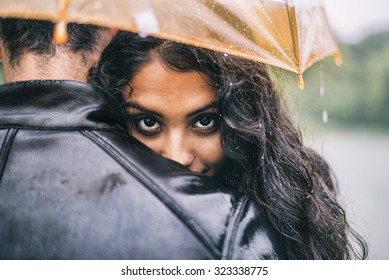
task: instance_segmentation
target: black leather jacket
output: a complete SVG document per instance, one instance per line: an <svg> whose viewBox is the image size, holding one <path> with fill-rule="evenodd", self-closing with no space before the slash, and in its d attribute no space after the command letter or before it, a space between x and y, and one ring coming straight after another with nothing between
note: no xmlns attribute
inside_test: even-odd
<svg viewBox="0 0 389 280"><path fill-rule="evenodd" d="M112 97L101 90L82 83L67 81L29 81L0 85L0 259L275 259L283 257L276 234L269 223L262 209L246 197L233 190L216 185L212 179L192 173L179 164L161 157L124 132L124 120L120 114L120 107Z"/></svg>

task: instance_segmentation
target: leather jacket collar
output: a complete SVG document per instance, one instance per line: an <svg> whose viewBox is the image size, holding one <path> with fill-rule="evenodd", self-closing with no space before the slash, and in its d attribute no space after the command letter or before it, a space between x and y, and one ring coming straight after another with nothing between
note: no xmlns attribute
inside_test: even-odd
<svg viewBox="0 0 389 280"><path fill-rule="evenodd" d="M126 124L124 111L117 100L113 96L101 89L81 82L64 80L33 80L8 83L0 86L0 127L8 127L16 124L19 128L38 129L60 129L72 130L93 128L99 130L110 130L125 131Z"/></svg>

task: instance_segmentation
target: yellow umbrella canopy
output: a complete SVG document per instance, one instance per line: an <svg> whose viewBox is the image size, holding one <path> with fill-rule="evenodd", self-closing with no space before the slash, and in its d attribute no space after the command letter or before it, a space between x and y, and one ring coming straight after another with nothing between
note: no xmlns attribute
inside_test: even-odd
<svg viewBox="0 0 389 280"><path fill-rule="evenodd" d="M87 23L136 32L142 35L152 35L218 51L254 60L291 71L297 73L299 85L303 89L302 74L306 69L319 60L330 55L335 55L336 62L340 63L341 59L338 47L327 21L324 9L319 0L165 0L0 0L0 16L50 20L57 23L55 37L57 41L66 41L66 23L72 22Z"/></svg>

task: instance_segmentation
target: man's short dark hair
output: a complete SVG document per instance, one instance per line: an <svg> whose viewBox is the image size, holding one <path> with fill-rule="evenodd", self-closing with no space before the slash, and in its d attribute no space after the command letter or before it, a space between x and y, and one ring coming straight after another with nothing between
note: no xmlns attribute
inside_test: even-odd
<svg viewBox="0 0 389 280"><path fill-rule="evenodd" d="M55 23L48 21L8 18L0 19L0 36L4 43L9 55L10 61L14 63L18 61L20 57L23 53L30 52L43 55L54 55L56 47L53 41L53 32ZM69 23L67 27L69 39L65 46L74 52L90 52L94 50L94 47L101 33L102 27L92 25Z"/></svg>

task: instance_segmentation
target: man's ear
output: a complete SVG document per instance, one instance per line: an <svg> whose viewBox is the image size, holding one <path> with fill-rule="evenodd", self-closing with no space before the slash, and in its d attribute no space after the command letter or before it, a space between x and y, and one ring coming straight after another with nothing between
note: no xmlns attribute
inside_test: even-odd
<svg viewBox="0 0 389 280"><path fill-rule="evenodd" d="M3 48L4 50L2 42L0 40L0 61L3 61Z"/></svg>
<svg viewBox="0 0 389 280"><path fill-rule="evenodd" d="M7 53L5 45L4 47L4 42L1 38L0 40L0 61L4 62L5 59L7 59Z"/></svg>
<svg viewBox="0 0 389 280"><path fill-rule="evenodd" d="M116 37L115 36L119 31L119 29L113 28L111 28L111 33L112 37Z"/></svg>

